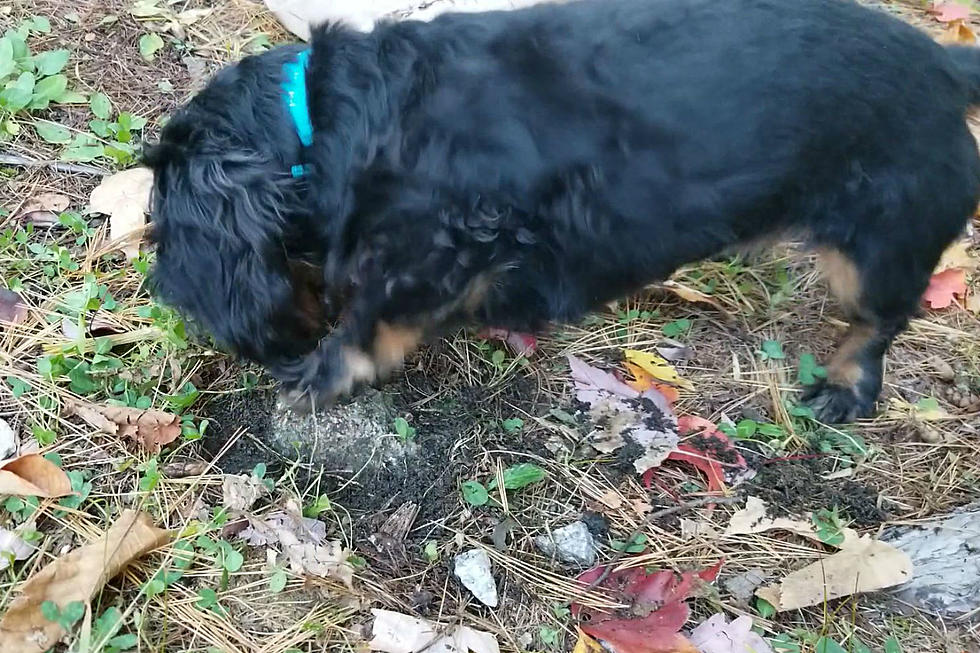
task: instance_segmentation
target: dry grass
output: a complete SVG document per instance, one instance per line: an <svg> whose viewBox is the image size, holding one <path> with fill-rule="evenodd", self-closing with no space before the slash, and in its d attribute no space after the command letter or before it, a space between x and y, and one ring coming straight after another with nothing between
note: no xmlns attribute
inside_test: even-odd
<svg viewBox="0 0 980 653"><path fill-rule="evenodd" d="M465 388L480 388L492 415L457 423L459 448L481 451L453 471L457 479L490 478L514 462L533 462L548 471L548 480L501 499L503 508L489 512L443 496L445 515L413 524L406 560L384 561L361 538L362 518L337 505L321 514L332 536L369 559L350 592L332 581L292 574L281 593L268 588L270 572L261 549L248 549L241 569L228 573L217 556L200 549L191 567L167 591L149 598L139 590L159 570L173 568L174 548L157 551L111 582L92 605L96 615L113 604L125 611L127 630L140 634L140 651L343 651L361 647L368 606L413 611L448 624L459 622L497 633L505 650L571 650L575 628L562 609L573 598L598 606L614 605L599 590L583 594L571 571L537 553L531 538L590 512L601 513L613 538L623 539L639 527L647 537L648 549L629 563L684 570L726 560L723 578L760 566L776 576L823 556L822 548L784 534L685 539L674 520L645 521L645 511L704 495L694 472L680 467L663 468L652 491L607 459L579 455L581 435L548 411L569 406L566 353L612 368L624 347L648 349L664 342L662 327L678 319L691 320L691 328L677 338L696 352L693 360L678 367L696 389L682 395L676 410L718 421L748 418L781 426L779 442L742 443L755 456L776 458L809 452L813 439L829 432L792 417L786 409L798 391L795 363L803 352L826 356L844 326L806 254L784 248L745 260L707 262L681 271L676 278L688 286L709 289L726 312L682 301L667 291L652 290L578 326L562 327L542 338L540 351L529 364L510 358L495 366L479 343L461 333L417 356L415 374L401 380L417 414L440 410L441 400ZM84 472L91 494L74 510L43 500L31 517L0 509L3 526L38 529L41 552L5 571L0 584L0 610L16 597L19 584L65 551L101 534L124 507L142 509L174 532L233 539L214 511L221 506L222 457L237 445L234 438L213 459L193 439L174 445L157 459L62 414L66 402L79 398L62 379L56 382L38 372L37 361L79 346L62 331L60 306L94 274L120 305L111 315L111 344L129 388L162 409L191 382L202 394L192 413L217 394L244 391L252 375L214 351L181 342L177 319L167 313L151 316L140 272L102 249L104 225L89 217L89 233L39 228L19 242L12 237L21 204L42 192L62 193L79 212L99 177L28 165L4 171L0 205L9 210L0 239L0 271L7 285L19 282L30 309L26 322L0 330L0 378L17 377L31 387L22 393L0 383L0 413L29 443L40 437L68 470ZM826 473L850 468L850 481L874 489L892 524L913 523L980 497L979 406L964 408L949 402L952 387L975 395L980 389L980 320L960 307L916 319L889 356L884 400L911 403L934 396L950 417L930 424L933 444L921 441L921 424L901 407L846 429L866 442L869 456L848 456L833 447L824 458ZM241 0L217 2L213 13L185 30L183 53L171 41L152 63L138 57L137 39L149 27L131 18L125 0L75 2L78 21L68 20L59 0L23 0L0 18L4 27L32 14L50 16L54 30L31 43L39 49L66 47L73 51L72 85L85 92L104 91L117 107L151 119L147 133L200 83L188 71L183 54L203 59L209 70L240 57L264 34L274 42L286 37L260 6ZM768 633L825 634L843 642L855 635L879 649L885 638L896 635L907 651L975 651L979 635L973 627L916 611L901 617L888 597L868 596L756 621ZM452 578L446 563L457 551L474 546L486 548L496 568L503 605L495 611L480 607ZM266 509L294 496L306 505L322 492L307 463L287 463ZM57 158L58 148L36 139L27 119L20 134L2 145L3 151L39 161ZM696 601L697 618L722 609L735 615L755 612L723 593ZM78 269L56 268L48 275L32 242L68 250ZM87 107L68 107L42 116L76 130L86 130ZM685 513L722 531L734 507L718 506ZM884 7L928 28L936 28L915 4L890 4ZM511 416L525 420L520 437L501 438L491 425ZM223 615L196 606L202 587L217 589ZM763 340L781 341L786 360L763 360L757 353ZM489 543L501 521L509 526L503 551ZM437 542L438 560L426 560L420 547L429 540ZM953 383L937 374L937 359L955 370ZM541 642L542 627L559 632L558 644ZM157 85L165 78L174 89L166 94ZM200 428L200 418L188 415L189 428ZM99 22L109 14L119 16L110 26ZM601 555L611 560L616 552L604 545ZM95 348L93 337L80 350Z"/></svg>

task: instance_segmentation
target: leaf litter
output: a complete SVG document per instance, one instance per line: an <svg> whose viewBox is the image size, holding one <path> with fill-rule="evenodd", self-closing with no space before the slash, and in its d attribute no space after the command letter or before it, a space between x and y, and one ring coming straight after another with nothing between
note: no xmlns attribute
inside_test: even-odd
<svg viewBox="0 0 980 653"><path fill-rule="evenodd" d="M722 562L701 571L688 571L678 574L670 569L648 573L644 567L634 567L611 572L597 586L606 590L617 602L630 607L615 613L605 612L577 603L571 604L571 613L579 622L579 627L584 633L601 642L605 648L616 653L699 653L681 630L689 618L690 610L685 600L698 591L703 584L713 582L719 573ZM579 575L578 582L588 586L603 578L607 568L601 566Z"/></svg>
<svg viewBox="0 0 980 653"><path fill-rule="evenodd" d="M31 496L46 498L58 498L72 494L71 483L67 475L59 466L40 455L35 453L29 453L13 459L0 462L0 494L20 497Z"/></svg>
<svg viewBox="0 0 980 653"><path fill-rule="evenodd" d="M111 242L122 251L129 260L139 256L139 241L146 225L146 215L149 211L150 196L153 180L153 172L146 168L137 167L107 176L92 192L90 198L90 210L95 213L101 213L109 216Z"/></svg>
<svg viewBox="0 0 980 653"><path fill-rule="evenodd" d="M158 452L163 446L172 442L180 436L182 428L179 416L163 411L112 405L101 405L79 402L72 402L67 405L67 414L77 416L92 426L107 434L129 438L135 441L144 449L151 452Z"/></svg>
<svg viewBox="0 0 980 653"><path fill-rule="evenodd" d="M133 561L171 540L171 532L155 527L145 513L126 510L116 519L111 528L98 539L87 545L78 548L54 560L33 576L23 585L20 597L13 601L0 622L0 650L22 653L42 653L55 645L66 633L62 624L46 618L42 606L49 601L62 608L73 602L79 601L87 604L109 580L118 574Z"/></svg>
<svg viewBox="0 0 980 653"><path fill-rule="evenodd" d="M348 588L353 588L353 568L348 561L348 553L339 541L327 541L326 536L326 525L319 520L303 516L299 505L293 500L287 500L284 510L275 511L263 517L245 514L248 524L237 536L251 546L263 546L278 547L289 563L292 570L296 573L339 580Z"/></svg>
<svg viewBox="0 0 980 653"><path fill-rule="evenodd" d="M660 465L678 445L677 421L666 398L653 388L640 392L620 381L614 375L591 366L570 354L568 358L576 391L576 399L588 407L588 414L593 430L587 437L588 443L602 453L610 453L623 449L638 474L642 474Z"/></svg>
<svg viewBox="0 0 980 653"><path fill-rule="evenodd" d="M374 619L372 627L372 638L368 645L371 650L387 653L417 653L421 651L429 653L499 653L499 645L495 635L466 626L460 625L446 627L427 620L388 610L371 609Z"/></svg>

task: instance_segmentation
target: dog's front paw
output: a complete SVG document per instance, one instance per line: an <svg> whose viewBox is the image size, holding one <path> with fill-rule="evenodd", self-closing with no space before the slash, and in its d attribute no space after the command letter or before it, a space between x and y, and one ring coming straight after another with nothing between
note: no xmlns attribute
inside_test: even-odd
<svg viewBox="0 0 980 653"><path fill-rule="evenodd" d="M359 350L348 346L341 345L334 341L325 342L313 353L304 358L301 363L291 366L289 374L281 377L283 384L280 396L284 404L298 413L307 413L328 409L343 397L348 395L360 384L373 381L376 376L376 367L372 359Z"/></svg>
<svg viewBox="0 0 980 653"><path fill-rule="evenodd" d="M873 416L875 408L875 399L870 393L863 391L861 385L850 386L840 385L824 381L808 390L803 397L803 403L810 407L818 421L828 424L838 424L852 422L857 419Z"/></svg>

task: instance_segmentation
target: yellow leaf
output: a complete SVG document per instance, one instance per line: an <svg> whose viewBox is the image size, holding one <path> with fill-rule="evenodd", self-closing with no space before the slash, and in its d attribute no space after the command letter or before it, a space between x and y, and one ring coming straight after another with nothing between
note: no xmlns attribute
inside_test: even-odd
<svg viewBox="0 0 980 653"><path fill-rule="evenodd" d="M0 463L0 495L25 496L34 496L48 498L62 497L71 494L71 484L65 472L52 462L37 454L27 454L11 460Z"/></svg>
<svg viewBox="0 0 980 653"><path fill-rule="evenodd" d="M976 44L977 39L975 34L969 26L965 24L963 19L951 21L947 28L942 34L938 36L937 41L944 44L959 44L972 45Z"/></svg>
<svg viewBox="0 0 980 653"><path fill-rule="evenodd" d="M624 353L627 361L633 363L658 380L692 391L694 387L691 382L681 378L673 366L657 354L628 349Z"/></svg>
<svg viewBox="0 0 980 653"><path fill-rule="evenodd" d="M580 628L576 627L579 637L577 642L573 650L573 653L602 653L604 648L594 639L582 631Z"/></svg>
<svg viewBox="0 0 980 653"><path fill-rule="evenodd" d="M122 514L102 537L53 561L24 584L20 597L12 603L0 622L0 652L41 653L53 647L66 633L60 624L49 620L42 614L41 605L46 601L52 601L62 608L75 601L88 602L111 579L132 561L169 541L171 534L167 531L154 527L146 514L128 510Z"/></svg>

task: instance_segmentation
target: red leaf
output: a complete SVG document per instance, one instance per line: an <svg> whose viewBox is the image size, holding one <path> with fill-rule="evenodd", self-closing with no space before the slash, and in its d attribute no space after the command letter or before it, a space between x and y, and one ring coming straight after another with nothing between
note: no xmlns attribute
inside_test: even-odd
<svg viewBox="0 0 980 653"><path fill-rule="evenodd" d="M953 0L949 0L944 2L935 3L929 12L933 13L938 21L946 23L958 20L967 20L970 15L970 8L964 4Z"/></svg>
<svg viewBox="0 0 980 653"><path fill-rule="evenodd" d="M697 649L679 632L689 616L689 609L685 603L678 602L669 604L643 618L633 619L612 619L593 625L581 625L582 631L610 646L618 653L697 653Z"/></svg>
<svg viewBox="0 0 980 653"><path fill-rule="evenodd" d="M487 328L477 335L482 338L505 341L514 351L516 354L529 357L536 352L538 346L536 338L533 334L528 334L496 328Z"/></svg>
<svg viewBox="0 0 980 653"><path fill-rule="evenodd" d="M688 606L684 603L698 580L710 582L717 577L722 561L714 566L699 572L691 571L677 574L669 570L648 573L641 567L630 568L611 573L599 586L613 593L616 600L631 605L626 614L641 616L624 617L603 612L575 603L571 607L572 615L579 619L588 619L580 628L591 636L601 640L616 653L696 653L697 649L679 632L689 617ZM578 579L582 584L590 584L601 576L605 568L599 567L581 574Z"/></svg>
<svg viewBox="0 0 980 653"><path fill-rule="evenodd" d="M725 483L724 465L717 458L721 455L727 465L743 469L747 468L747 464L743 456L736 450L727 436L716 428L714 423L697 416L683 416L678 419L678 431L682 436L697 432L701 439L697 445L690 442L678 445L677 450L668 455L667 459L690 464L701 471L707 479L708 491L713 492L724 491ZM643 476L643 483L648 487L651 483L652 469Z"/></svg>
<svg viewBox="0 0 980 653"><path fill-rule="evenodd" d="M967 292L966 273L962 268L952 268L939 273L932 276L928 287L923 296L924 301L933 309L945 308L953 304L955 297L964 298Z"/></svg>

